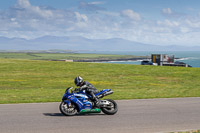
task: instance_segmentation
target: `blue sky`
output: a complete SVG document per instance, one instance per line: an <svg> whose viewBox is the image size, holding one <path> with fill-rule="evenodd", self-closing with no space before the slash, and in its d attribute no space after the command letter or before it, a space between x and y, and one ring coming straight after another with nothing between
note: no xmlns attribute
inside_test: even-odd
<svg viewBox="0 0 200 133"><path fill-rule="evenodd" d="M200 46L200 0L0 0L0 36L7 37L19 37L29 39L35 38L47 35L58 36L82 36L91 39L123 38L124 39L143 43L161 45L180 45L193 46L195 45Z"/></svg>

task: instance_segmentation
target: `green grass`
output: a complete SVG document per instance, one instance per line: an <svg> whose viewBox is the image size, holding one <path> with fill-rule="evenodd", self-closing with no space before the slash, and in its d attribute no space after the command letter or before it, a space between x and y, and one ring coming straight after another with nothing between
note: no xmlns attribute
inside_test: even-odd
<svg viewBox="0 0 200 133"><path fill-rule="evenodd" d="M9 59L29 59L44 60L61 59L69 59L73 60L88 59L111 59L132 58L142 57L143 56L126 55L121 55L105 54L88 54L72 53L24 53L4 52L0 52L0 58Z"/></svg>
<svg viewBox="0 0 200 133"><path fill-rule="evenodd" d="M0 103L15 103L38 102L51 102L60 101L63 95L66 88L71 86L75 87L74 82L74 78L79 75L91 83L99 90L103 89L110 88L114 91L114 94L107 97L107 98L118 99L132 99L155 98L187 97L200 97L200 68L169 67L149 66L134 65L90 63L65 62L47 61L32 60L18 59L0 59Z"/></svg>

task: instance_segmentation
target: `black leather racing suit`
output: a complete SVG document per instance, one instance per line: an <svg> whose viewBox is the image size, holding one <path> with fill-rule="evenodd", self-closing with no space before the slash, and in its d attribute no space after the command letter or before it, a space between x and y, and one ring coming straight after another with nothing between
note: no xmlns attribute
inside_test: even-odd
<svg viewBox="0 0 200 133"><path fill-rule="evenodd" d="M95 103L99 101L98 100L95 95L97 92L98 94L98 90L90 83L86 81L84 81L80 87L79 89L81 90L85 90L88 95L89 93L92 97L91 101L92 99Z"/></svg>

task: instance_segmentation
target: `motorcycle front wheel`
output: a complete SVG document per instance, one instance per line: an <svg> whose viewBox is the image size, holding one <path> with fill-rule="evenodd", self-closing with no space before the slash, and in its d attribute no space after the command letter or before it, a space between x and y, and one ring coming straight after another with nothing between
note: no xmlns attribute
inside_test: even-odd
<svg viewBox="0 0 200 133"><path fill-rule="evenodd" d="M72 116L76 114L77 113L77 109L74 103L71 103L71 105L67 105L65 102L61 102L60 107L59 105L60 112L64 115L68 116Z"/></svg>
<svg viewBox="0 0 200 133"><path fill-rule="evenodd" d="M102 112L108 115L114 115L116 112L117 114L118 108L117 104L114 100L110 99L105 99L110 102L110 105L106 107L103 107L101 108Z"/></svg>

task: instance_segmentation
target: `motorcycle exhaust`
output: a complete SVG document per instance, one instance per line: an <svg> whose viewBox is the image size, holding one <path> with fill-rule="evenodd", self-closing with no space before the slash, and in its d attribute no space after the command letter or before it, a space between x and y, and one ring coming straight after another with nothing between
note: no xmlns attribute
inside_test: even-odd
<svg viewBox="0 0 200 133"><path fill-rule="evenodd" d="M106 96L109 95L113 93L113 91L108 91L110 92L106 92L105 94L102 95Z"/></svg>
<svg viewBox="0 0 200 133"><path fill-rule="evenodd" d="M97 98L103 98L105 96L109 95L113 93L113 91L108 91L110 92L106 92L98 96Z"/></svg>

